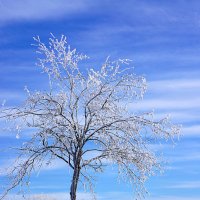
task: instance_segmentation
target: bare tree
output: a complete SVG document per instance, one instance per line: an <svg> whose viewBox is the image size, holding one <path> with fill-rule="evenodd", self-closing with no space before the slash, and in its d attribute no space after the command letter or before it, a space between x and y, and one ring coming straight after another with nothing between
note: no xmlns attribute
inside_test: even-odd
<svg viewBox="0 0 200 200"><path fill-rule="evenodd" d="M41 56L38 60L38 64L49 77L49 87L48 91L44 91L30 92L26 87L27 95L27 99L23 106L12 108L4 108L1 112L1 118L5 118L9 121L14 122L16 129L19 131L28 128L32 130L29 140L18 149L20 153L18 161L11 170L9 175L11 182L4 195L10 190L22 183L27 182L32 172L38 167L48 162L52 162L55 158L59 158L69 166L73 172L70 190L70 196L71 200L76 200L77 186L80 180L92 189L92 178L91 169L95 172L102 172L105 166L109 164L113 164L117 166L120 177L124 180L132 184L139 194L143 194L144 190L144 183L147 177L152 174L155 169L159 169L160 165L157 158L148 146L150 139L161 138L168 139L179 133L179 127L173 124L166 118L160 120L154 121L153 112L134 112L128 108L129 103L141 99L146 89L146 82L144 77L133 74L133 68L127 66L131 62L127 59L120 59L116 61L111 61L108 57L102 65L100 69L80 69L80 61L87 59L87 56L77 53L75 49L71 50L64 36L59 40L52 36L49 40L49 47L41 42L39 37L34 38L37 44L38 52Z"/></svg>

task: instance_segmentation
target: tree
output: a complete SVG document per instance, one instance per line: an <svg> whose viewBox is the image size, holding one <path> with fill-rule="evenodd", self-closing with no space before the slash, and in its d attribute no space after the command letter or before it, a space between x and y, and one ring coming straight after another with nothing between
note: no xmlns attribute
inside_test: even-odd
<svg viewBox="0 0 200 200"><path fill-rule="evenodd" d="M91 170L98 172L103 172L104 166L112 163L117 166L120 177L134 186L141 195L144 191L144 183L147 177L153 173L154 169L158 169L160 165L155 154L149 150L148 143L153 138L163 138L168 139L179 133L179 127L173 124L166 118L160 120L154 121L153 112L131 112L127 104L143 97L146 89L146 82L144 77L133 74L133 69L127 66L131 61L127 59L120 59L116 61L112 61L108 57L99 70L93 69L86 70L80 68L80 61L87 59L87 56L77 53L75 49L71 50L67 44L66 37L62 36L60 41L53 36L49 40L49 47L41 42L39 37L34 38L37 44L38 53L42 56L38 59L38 64L48 76L49 80L49 87L48 91L40 92L42 91L30 92L26 87L27 95L27 99L23 106L11 108L4 108L1 112L1 118L5 118L10 121L14 122L15 128L19 131L28 128L32 130L29 140L18 149L20 153L18 161L14 166L9 175L11 182L4 195L9 191L18 185L27 181L35 168L44 164L52 162L56 158L60 159L70 167L73 173L70 190L70 196L71 200L76 200L77 186L80 180L92 189L92 179Z"/></svg>

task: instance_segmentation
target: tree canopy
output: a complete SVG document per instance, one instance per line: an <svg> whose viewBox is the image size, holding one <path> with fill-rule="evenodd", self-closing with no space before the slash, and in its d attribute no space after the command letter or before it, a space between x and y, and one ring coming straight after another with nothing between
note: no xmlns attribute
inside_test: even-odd
<svg viewBox="0 0 200 200"><path fill-rule="evenodd" d="M85 55L77 53L76 49L71 49L68 44L65 35L58 39L53 36L49 40L48 46L41 42L39 37L35 38L38 54L39 52L38 64L41 68L43 72L47 74L49 79L49 88L44 91L37 91L31 92L26 88L27 94L27 98L22 107L6 107L2 109L0 117L12 122L15 128L18 132L16 137L20 136L20 131L29 129L32 130L27 141L22 146L18 148L19 156L15 164L8 175L11 181L5 193L22 183L27 183L32 172L38 167L52 162L57 158L66 163L73 172L70 190L70 194L71 200L75 200L76 196L77 186L80 181L92 190L92 176L91 169L95 172L103 172L104 166L114 164L118 169L119 176L127 182L132 184L139 194L144 194L144 183L148 176L152 174L154 170L159 169L160 165L156 155L150 150L149 145L152 139L160 138L168 139L172 138L179 133L179 126L173 125L167 117L159 120L154 120L154 112L140 112L130 109L129 105L143 98L146 88L146 81L144 77L135 75L128 59L120 59L113 61L108 57L100 68L93 68L83 69L80 64L82 60L89 59Z"/></svg>

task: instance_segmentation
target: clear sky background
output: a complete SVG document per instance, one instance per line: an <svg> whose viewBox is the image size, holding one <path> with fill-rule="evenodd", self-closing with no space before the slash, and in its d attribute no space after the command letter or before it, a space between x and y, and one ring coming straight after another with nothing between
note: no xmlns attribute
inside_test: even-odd
<svg viewBox="0 0 200 200"><path fill-rule="evenodd" d="M35 49L32 45L33 37L39 35L42 41L47 42L51 32L59 38L62 34L67 36L69 44L73 47L89 56L88 67L98 67L109 54L113 59L120 58L131 58L137 74L145 76L148 82L148 90L142 102L134 105L132 109L145 110L154 110L158 117L171 114L172 121L183 125L182 135L175 146L168 144L156 147L158 151L162 151L167 162L165 172L149 179L146 186L151 195L145 198L151 200L200 200L200 85L200 0L186 0L128 0L124 1L116 0L9 0L0 0L0 102L6 99L8 105L20 105L25 98L24 86L27 85L32 90L38 89L43 90L47 85L46 78L35 65L36 59ZM56 162L51 166L42 170L39 175L33 175L28 194L48 194L62 200L66 199L64 194L68 192L70 179L67 168L61 162ZM117 184L114 171L108 168L105 173L97 176L96 191L98 199L105 200L129 200L132 195L131 188L123 183ZM0 149L16 145L21 141L16 139L15 134L0 131ZM14 157L13 153L0 151L0 167L2 168L10 164ZM83 200L88 199L87 193L79 192L79 198ZM4 179L4 171L1 169L0 182Z"/></svg>

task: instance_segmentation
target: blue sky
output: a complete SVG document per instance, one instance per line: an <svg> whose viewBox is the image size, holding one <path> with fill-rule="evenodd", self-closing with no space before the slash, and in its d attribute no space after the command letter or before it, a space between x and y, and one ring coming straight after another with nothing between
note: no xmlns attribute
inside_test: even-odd
<svg viewBox="0 0 200 200"><path fill-rule="evenodd" d="M148 82L148 90L143 101L132 105L132 109L145 110L154 110L159 118L167 114L171 114L173 122L183 124L182 135L176 145L165 144L161 146L157 145L158 151L162 151L167 162L165 172L149 179L146 186L151 195L145 199L154 200L164 200L168 199L175 200L196 200L200 198L200 105L200 2L193 0L189 1L179 0L170 1L164 0L141 0L136 1L127 0L123 2L118 0L79 0L0 0L0 102L6 99L8 105L20 105L25 98L24 88L25 84L32 90L38 89L43 90L47 85L45 77L35 65L36 59L35 49L32 45L34 36L39 35L43 41L47 41L51 33L58 37L63 34L67 36L70 45L89 56L88 67L98 67L109 54L113 58L132 58L136 73L145 76ZM33 175L29 194L47 193L60 199L65 199L65 194L68 190L70 180L67 168L61 162L56 162L51 167L42 170L38 176ZM98 199L105 200L114 200L128 199L132 196L131 189L122 183L118 185L113 170L106 169L105 173L97 176L96 189ZM16 139L14 134L1 132L0 137L0 149L16 145L21 142ZM2 169L11 163L14 157L12 152L0 152L0 165ZM88 199L88 194L81 191L79 195L81 200ZM0 181L3 180L4 171L1 172Z"/></svg>

